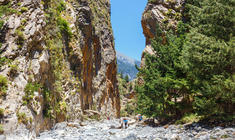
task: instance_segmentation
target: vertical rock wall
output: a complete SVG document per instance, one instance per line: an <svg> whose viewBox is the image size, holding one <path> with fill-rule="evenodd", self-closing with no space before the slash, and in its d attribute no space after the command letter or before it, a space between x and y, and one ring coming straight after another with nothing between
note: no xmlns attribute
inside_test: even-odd
<svg viewBox="0 0 235 140"><path fill-rule="evenodd" d="M81 47L83 56L82 60L83 64L82 73L81 99L82 109L88 109L95 108L103 113L107 113L107 115L115 116L119 117L120 103L119 95L117 87L117 82L116 75L117 71L116 60L116 52L115 52L111 25L110 20L110 5L109 1L105 0L96 0L94 1L81 1L82 5L79 9L80 16L78 19L78 25L81 30L83 36L85 37L83 46Z"/></svg>
<svg viewBox="0 0 235 140"><path fill-rule="evenodd" d="M3 117L0 118L4 129L4 134L8 135L19 129L27 128L29 130L38 134L42 130L50 128L54 123L62 121L80 119L90 110L94 110L98 112L103 116L107 115L115 117L119 117L120 111L120 100L118 91L116 75L117 71L116 60L112 31L110 20L110 4L109 0L29 0L0 0L0 35L1 44L0 49L0 75L7 80L7 88L6 92L1 91L0 102L0 106L3 110Z"/></svg>
<svg viewBox="0 0 235 140"><path fill-rule="evenodd" d="M153 55L154 53L151 47L151 38L152 40L155 36L156 38L156 29L157 23L161 27L163 31L166 30L171 29L169 28L173 29L176 27L177 23L182 17L183 8L184 2L186 0L149 0L145 9L142 16L142 20L141 21L144 35L146 39L146 46L142 55L141 66L145 65L144 64L144 53L148 53Z"/></svg>

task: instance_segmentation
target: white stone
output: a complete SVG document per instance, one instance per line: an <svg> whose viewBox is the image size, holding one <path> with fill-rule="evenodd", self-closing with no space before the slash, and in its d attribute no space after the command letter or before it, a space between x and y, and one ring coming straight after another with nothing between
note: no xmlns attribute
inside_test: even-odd
<svg viewBox="0 0 235 140"><path fill-rule="evenodd" d="M23 74L21 74L14 79L14 83L17 85L18 89L18 90L23 91L25 87L28 82L27 81L24 77Z"/></svg>
<svg viewBox="0 0 235 140"><path fill-rule="evenodd" d="M29 35L34 35L34 34L36 30L35 22L33 22L31 26L33 28L31 28L29 33L31 34Z"/></svg>
<svg viewBox="0 0 235 140"><path fill-rule="evenodd" d="M8 21L8 28L13 29L15 24L14 23L15 19L14 16L11 16Z"/></svg>
<svg viewBox="0 0 235 140"><path fill-rule="evenodd" d="M31 65L31 69L32 67L33 72L35 75L39 74L40 66L38 59L33 59Z"/></svg>

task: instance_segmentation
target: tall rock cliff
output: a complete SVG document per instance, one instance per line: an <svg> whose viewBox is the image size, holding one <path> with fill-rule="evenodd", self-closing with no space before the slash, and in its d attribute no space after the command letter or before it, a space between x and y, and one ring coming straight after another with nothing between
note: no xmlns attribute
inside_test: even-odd
<svg viewBox="0 0 235 140"><path fill-rule="evenodd" d="M144 55L145 53L154 54L154 53L151 47L151 38L152 40L155 36L156 38L156 29L157 25L160 25L163 30L173 29L176 27L177 23L182 17L183 8L185 1L186 0L148 0L147 6L146 7L143 13L141 22L143 30L144 35L146 39L146 46L142 55L141 66L145 65L144 64Z"/></svg>
<svg viewBox="0 0 235 140"><path fill-rule="evenodd" d="M42 130L50 128L54 123L62 121L80 119L91 110L95 110L100 115L106 115L119 117L120 111L120 100L118 91L116 75L117 71L116 61L110 17L110 4L109 0L0 0L0 100L0 125L3 126L4 134L8 135L20 129L26 128L31 131L37 134Z"/></svg>

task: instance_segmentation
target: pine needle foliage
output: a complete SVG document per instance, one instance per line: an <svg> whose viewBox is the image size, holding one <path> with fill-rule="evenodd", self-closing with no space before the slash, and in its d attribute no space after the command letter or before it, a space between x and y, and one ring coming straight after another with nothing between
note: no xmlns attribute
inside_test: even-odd
<svg viewBox="0 0 235 140"><path fill-rule="evenodd" d="M136 88L138 95L138 111L150 117L156 117L161 119L165 119L174 117L178 118L183 117L185 113L201 115L204 118L215 116L222 116L221 118L227 118L223 116L232 116L235 108L235 39L234 35L235 31L235 0L188 0L186 2L184 16L184 22L179 20L178 27L173 31L162 31L158 25L156 37L152 41L152 47L155 52L155 55L150 55L146 54L145 63L145 67L139 69L139 75L143 80L143 84L139 84Z"/></svg>

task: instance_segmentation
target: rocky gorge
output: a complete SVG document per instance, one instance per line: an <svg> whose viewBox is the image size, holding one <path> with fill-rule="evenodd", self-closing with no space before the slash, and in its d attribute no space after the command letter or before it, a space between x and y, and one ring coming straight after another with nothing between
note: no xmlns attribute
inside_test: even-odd
<svg viewBox="0 0 235 140"><path fill-rule="evenodd" d="M125 129L120 128L122 112L121 107L125 106L125 109L131 106L132 114L135 108L135 104L132 99L135 98L136 93L132 91L131 96L125 97L121 95L117 78L117 62L114 40L110 18L110 0L0 0L0 140L29 140L33 139L38 140L90 140L94 139L101 140L154 140L158 139L187 140L203 140L224 139L231 140L235 139L235 130L234 125L222 126L212 126L201 123L193 123L178 125L174 124L153 126L148 125L144 122L135 122L132 116L129 116L129 127ZM149 0L143 13L141 22L146 40L146 47L142 56L141 67L144 66L145 53L155 54L151 47L151 41L156 35L155 25L163 23L162 29L174 29L181 18L184 6L184 0ZM128 88L133 86L130 82ZM141 79L136 80L141 83ZM124 116L131 115L126 113Z"/></svg>

